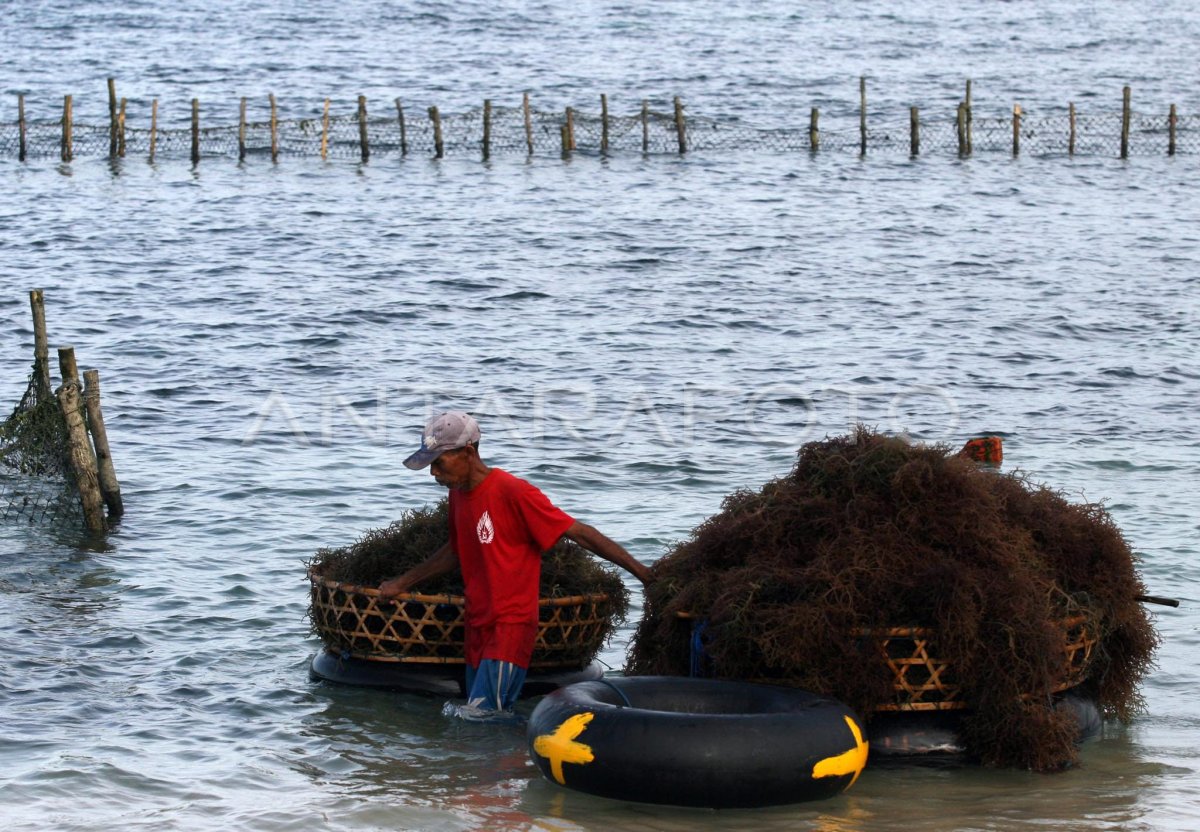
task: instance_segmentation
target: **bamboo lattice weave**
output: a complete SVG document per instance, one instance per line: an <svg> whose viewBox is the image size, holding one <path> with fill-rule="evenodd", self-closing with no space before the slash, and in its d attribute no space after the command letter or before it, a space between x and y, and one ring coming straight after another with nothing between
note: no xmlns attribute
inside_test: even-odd
<svg viewBox="0 0 1200 832"><path fill-rule="evenodd" d="M392 600L382 599L374 588L345 584L310 574L311 592L310 616L315 630L328 647L354 657L374 661L425 664L464 664L465 600L460 596L405 593ZM596 594L557 598L542 598L539 602L539 622L531 668L578 668L590 663L602 645L610 622L608 595Z"/></svg>
<svg viewBox="0 0 1200 832"><path fill-rule="evenodd" d="M894 678L895 701L878 707L878 711L924 711L965 709L970 706L961 697L960 687L955 679L952 664L938 657L935 629L920 627L902 627L883 630L864 630L855 634L874 639ZM1053 690L1057 693L1074 687L1084 680L1092 652L1099 639L1091 630L1087 616L1074 616L1061 621L1064 637L1062 677Z"/></svg>

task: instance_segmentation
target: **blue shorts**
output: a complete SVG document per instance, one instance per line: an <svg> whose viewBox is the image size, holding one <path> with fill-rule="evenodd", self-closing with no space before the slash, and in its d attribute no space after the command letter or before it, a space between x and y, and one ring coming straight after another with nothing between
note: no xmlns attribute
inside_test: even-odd
<svg viewBox="0 0 1200 832"><path fill-rule="evenodd" d="M526 677L526 669L513 663L494 659L482 659L477 667L466 666L467 708L484 712L506 712L511 711L518 698Z"/></svg>

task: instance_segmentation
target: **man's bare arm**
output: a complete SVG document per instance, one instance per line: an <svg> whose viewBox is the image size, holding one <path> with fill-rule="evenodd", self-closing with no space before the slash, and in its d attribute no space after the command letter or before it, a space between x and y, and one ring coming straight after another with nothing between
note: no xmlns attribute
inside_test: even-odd
<svg viewBox="0 0 1200 832"><path fill-rule="evenodd" d="M638 561L625 549L590 525L576 521L564 534L570 539L602 558L630 572L644 584L653 580L650 570Z"/></svg>

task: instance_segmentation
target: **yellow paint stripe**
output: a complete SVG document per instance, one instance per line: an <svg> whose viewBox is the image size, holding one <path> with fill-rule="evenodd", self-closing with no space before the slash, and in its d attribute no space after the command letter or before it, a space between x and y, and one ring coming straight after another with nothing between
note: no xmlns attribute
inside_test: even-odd
<svg viewBox="0 0 1200 832"><path fill-rule="evenodd" d="M866 763L868 754L868 744L863 738L862 732L854 720L848 716L844 716L845 722L849 727L854 739L855 746L842 754L823 759L815 765L811 776L815 779L853 774L853 778L845 788L852 786L856 781Z"/></svg>
<svg viewBox="0 0 1200 832"><path fill-rule="evenodd" d="M562 767L563 763L584 764L592 762L595 758L591 747L576 740L595 716L590 711L573 715L561 723L552 733L540 735L534 739L533 747L535 752L550 761L551 772L555 780L561 785L566 785Z"/></svg>

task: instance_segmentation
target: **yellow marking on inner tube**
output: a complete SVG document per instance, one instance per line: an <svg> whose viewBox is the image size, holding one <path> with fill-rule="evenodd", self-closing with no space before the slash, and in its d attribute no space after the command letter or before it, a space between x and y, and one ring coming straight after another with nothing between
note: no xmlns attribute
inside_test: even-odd
<svg viewBox="0 0 1200 832"><path fill-rule="evenodd" d="M862 732L853 719L848 716L843 716L852 733L855 741L855 747L841 754L821 760L814 766L812 774L813 779L845 775L853 773L853 777L846 788L852 786L865 766L868 754L868 743L863 739Z"/></svg>
<svg viewBox="0 0 1200 832"><path fill-rule="evenodd" d="M535 738L533 745L534 751L550 761L551 772L555 780L561 785L565 785L562 767L563 763L587 764L595 759L591 746L575 741L595 716L590 712L583 712L570 717L560 724L552 734L544 734Z"/></svg>

